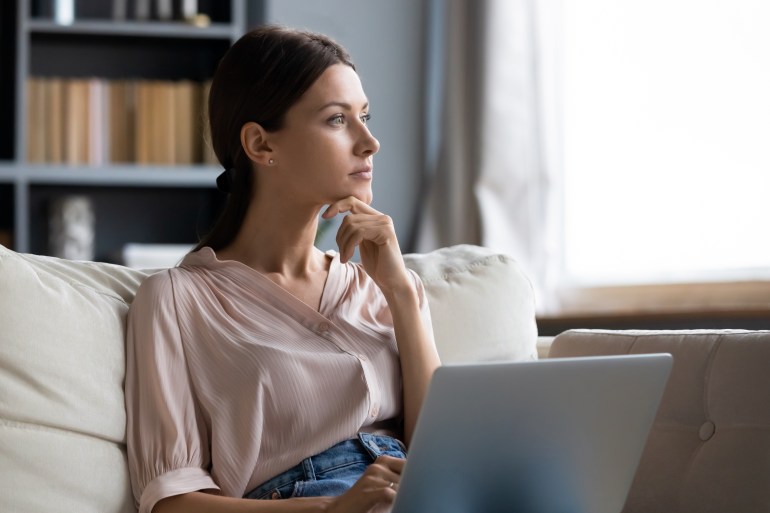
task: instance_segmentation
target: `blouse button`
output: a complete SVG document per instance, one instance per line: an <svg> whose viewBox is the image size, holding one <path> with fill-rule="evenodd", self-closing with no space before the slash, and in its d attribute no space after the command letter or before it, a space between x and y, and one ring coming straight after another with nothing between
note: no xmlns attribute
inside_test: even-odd
<svg viewBox="0 0 770 513"><path fill-rule="evenodd" d="M322 333L326 333L329 331L330 327L331 326L327 323L325 322L318 324L318 331Z"/></svg>
<svg viewBox="0 0 770 513"><path fill-rule="evenodd" d="M377 416L379 412L379 408L377 406L373 406L370 411L370 415L371 417L375 417Z"/></svg>
<svg viewBox="0 0 770 513"><path fill-rule="evenodd" d="M280 495L277 491L273 491L271 495L271 499L274 500L280 499Z"/></svg>

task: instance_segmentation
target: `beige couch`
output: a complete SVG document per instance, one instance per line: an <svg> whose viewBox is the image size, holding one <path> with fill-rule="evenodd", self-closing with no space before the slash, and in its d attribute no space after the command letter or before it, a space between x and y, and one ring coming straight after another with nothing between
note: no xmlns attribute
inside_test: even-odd
<svg viewBox="0 0 770 513"><path fill-rule="evenodd" d="M15 253L0 246L0 511L19 512L135 513L125 457L125 413L123 399L125 315L136 289L149 272L106 264L76 262ZM552 356L659 351L674 353L675 368L625 511L770 511L769 356L770 332L650 333L570 332L539 348ZM478 247L458 246L427 254L406 256L407 264L421 275L428 293L439 352L444 362L536 359L537 336L532 288L513 260Z"/></svg>
<svg viewBox="0 0 770 513"><path fill-rule="evenodd" d="M712 330L690 331L620 331L574 330L558 336L550 347L549 358L560 357L668 352L673 355L674 365L655 421L624 509L624 513L680 512L685 513L729 513L770 512L770 331L742 331Z"/></svg>

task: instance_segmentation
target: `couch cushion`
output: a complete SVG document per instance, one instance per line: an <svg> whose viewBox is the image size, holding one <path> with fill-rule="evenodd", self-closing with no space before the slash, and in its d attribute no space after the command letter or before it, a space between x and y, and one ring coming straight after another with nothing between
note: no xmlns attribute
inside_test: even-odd
<svg viewBox="0 0 770 513"><path fill-rule="evenodd" d="M104 513L135 513L125 458L125 416L123 392L125 315L140 282L151 273L103 263L77 262L48 257L19 254L0 246L0 494L3 511L28 511ZM444 362L536 358L536 331L532 288L514 261L505 256L474 246L456 246L428 254L404 256L408 266L416 270L423 280L430 305L438 349Z"/></svg>
<svg viewBox="0 0 770 513"><path fill-rule="evenodd" d="M482 247L467 245L458 245L423 254L405 254L406 265L420 274L428 296L437 348L443 363L452 363L500 360L537 360L537 333L534 294L529 280L512 258Z"/></svg>
<svg viewBox="0 0 770 513"><path fill-rule="evenodd" d="M18 254L0 246L0 470L0 494L3 498L3 511L134 512L125 461L125 415L123 394L125 317L129 303L145 273L111 265Z"/></svg>
<svg viewBox="0 0 770 513"><path fill-rule="evenodd" d="M655 421L623 513L666 512L685 512L770 511L770 389L770 331L699 330L695 331L622 331L574 330L559 335L553 342L548 358L578 356L667 352L673 355L674 365Z"/></svg>

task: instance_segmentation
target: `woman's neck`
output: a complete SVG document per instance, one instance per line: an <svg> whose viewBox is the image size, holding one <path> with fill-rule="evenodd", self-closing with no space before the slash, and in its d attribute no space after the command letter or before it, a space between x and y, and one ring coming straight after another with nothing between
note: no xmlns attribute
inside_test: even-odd
<svg viewBox="0 0 770 513"><path fill-rule="evenodd" d="M244 221L238 234L232 243L218 252L218 258L239 261L265 274L277 273L288 278L302 278L326 268L323 253L314 246L318 223L318 209L314 208L297 209L265 202L253 202L248 209Z"/></svg>

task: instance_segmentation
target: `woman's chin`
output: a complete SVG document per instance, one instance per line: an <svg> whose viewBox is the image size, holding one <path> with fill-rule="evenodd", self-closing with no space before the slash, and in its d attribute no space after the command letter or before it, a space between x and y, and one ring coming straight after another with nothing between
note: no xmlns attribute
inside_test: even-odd
<svg viewBox="0 0 770 513"><path fill-rule="evenodd" d="M373 194L371 190L370 190L364 194L359 194L355 195L356 198L370 206L373 200Z"/></svg>
<svg viewBox="0 0 770 513"><path fill-rule="evenodd" d="M353 190L350 190L343 192L340 191L339 195L332 199L331 198L324 203L326 204L330 204L343 199L350 197L356 198L358 200L368 205L371 205L373 198L373 193L370 187L366 188L357 188Z"/></svg>
<svg viewBox="0 0 770 513"><path fill-rule="evenodd" d="M367 204L367 205L371 205L373 198L373 193L371 187L365 188L358 188L350 193L349 196L355 197L357 199Z"/></svg>

